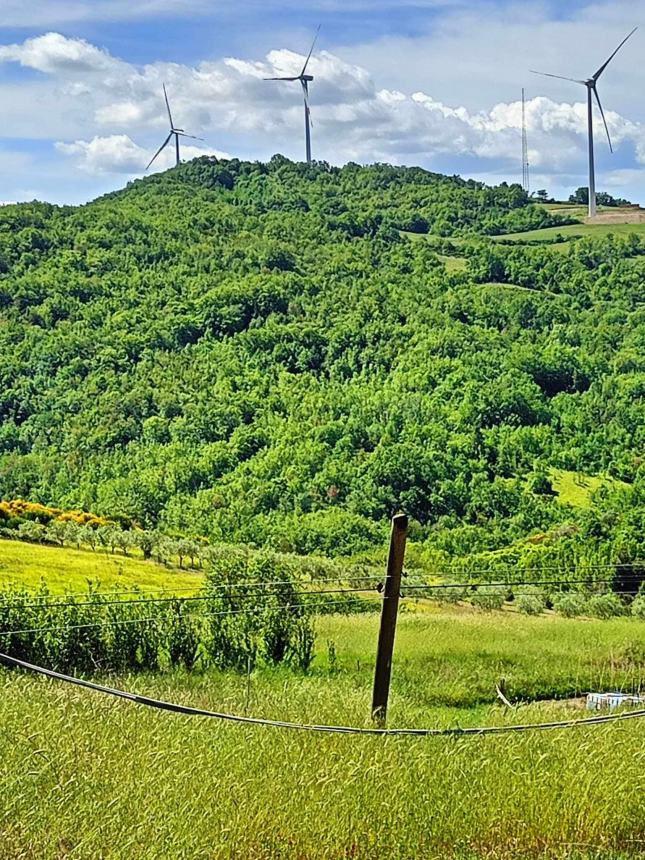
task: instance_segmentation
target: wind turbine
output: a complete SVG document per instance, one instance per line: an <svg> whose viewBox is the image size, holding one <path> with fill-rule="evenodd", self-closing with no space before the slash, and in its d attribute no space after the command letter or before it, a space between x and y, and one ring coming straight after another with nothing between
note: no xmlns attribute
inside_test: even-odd
<svg viewBox="0 0 645 860"><path fill-rule="evenodd" d="M170 130L168 136L147 165L146 170L148 169L169 143L174 135L175 139L176 165L180 165L180 149L179 138L182 137L200 140L202 139L186 133L183 129L175 127L172 116L166 89L165 82L162 86L170 125Z"/></svg>
<svg viewBox="0 0 645 860"><path fill-rule="evenodd" d="M588 149L589 167L588 210L589 217L594 217L596 213L595 173L594 158L593 127L593 96L595 98L602 117L609 145L610 151L613 152L609 131L597 90L597 81L611 61L621 48L638 28L636 26L622 41L605 62L600 67L591 78L584 80L531 70L535 74L571 81L586 86L587 90Z"/></svg>
<svg viewBox="0 0 645 860"><path fill-rule="evenodd" d="M278 77L266 78L267 81L286 81L291 82L300 81L303 90L305 117L306 163L311 163L312 159L311 146L311 126L309 102L309 83L314 80L313 76L306 74L307 67L313 52L320 30L319 24L312 45L301 72L298 76L284 77Z"/></svg>

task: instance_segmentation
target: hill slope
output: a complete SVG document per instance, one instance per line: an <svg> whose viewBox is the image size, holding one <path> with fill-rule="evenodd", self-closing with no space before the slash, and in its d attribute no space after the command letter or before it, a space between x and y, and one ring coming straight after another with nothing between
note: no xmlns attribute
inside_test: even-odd
<svg viewBox="0 0 645 860"><path fill-rule="evenodd" d="M31 204L0 209L0 494L133 517L142 524L301 551L354 552L384 539L386 517L401 506L416 520L415 538L454 555L494 549L573 518L581 541L612 544L633 557L642 531L644 341L641 277L629 259L642 252L638 239L579 240L567 253L495 245L475 236L554 225L558 217L528 202L519 186L492 188L415 169L293 164L277 156L267 165L200 159L77 209ZM548 493L549 468L612 476L629 484L596 500L590 511L567 509ZM467 271L449 271L435 244L410 241L400 230L468 238L459 246Z"/></svg>

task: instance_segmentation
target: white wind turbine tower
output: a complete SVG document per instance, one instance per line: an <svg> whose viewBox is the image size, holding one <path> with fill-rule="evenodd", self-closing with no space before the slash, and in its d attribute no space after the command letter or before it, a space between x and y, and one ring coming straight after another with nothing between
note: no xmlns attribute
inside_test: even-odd
<svg viewBox="0 0 645 860"><path fill-rule="evenodd" d="M610 136L603 109L597 91L597 81L611 61L622 47L638 28L636 26L622 41L614 51L592 77L586 80L569 78L564 76L541 72L532 71L536 74L570 81L584 85L587 89L587 104L589 167L589 178L588 211L589 217L594 217L596 213L596 199L593 131L593 97L595 97L604 125L609 145L610 151L613 152Z"/></svg>
<svg viewBox="0 0 645 860"><path fill-rule="evenodd" d="M522 87L522 186L527 195L530 193L530 169L528 153L528 144L526 118L525 99L525 91Z"/></svg>
<svg viewBox="0 0 645 860"><path fill-rule="evenodd" d="M320 30L319 24L314 39L301 72L296 76L278 77L264 78L268 81L283 81L292 82L299 81L302 87L304 100L305 126L306 156L307 163L312 162L311 139L311 124L309 102L309 85L314 79L312 75L305 74L314 49Z"/></svg>
<svg viewBox="0 0 645 860"><path fill-rule="evenodd" d="M193 135L187 134L183 129L175 127L172 116L167 93L164 82L163 87L164 97L170 125L170 130L168 136L147 165L146 170L147 170L170 142L174 135L175 141L175 148L176 166L180 165L180 146L179 137L189 138L197 140L203 140L203 138L199 138Z"/></svg>

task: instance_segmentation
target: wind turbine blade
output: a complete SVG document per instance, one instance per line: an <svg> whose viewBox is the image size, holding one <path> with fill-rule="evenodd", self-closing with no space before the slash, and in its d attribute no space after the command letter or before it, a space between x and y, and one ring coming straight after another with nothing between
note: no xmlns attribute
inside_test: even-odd
<svg viewBox="0 0 645 860"><path fill-rule="evenodd" d="M164 96L168 114L171 130L174 126L171 111L167 94L166 88L164 82L163 87Z"/></svg>
<svg viewBox="0 0 645 860"><path fill-rule="evenodd" d="M199 137L183 132L176 132L178 131L174 132L179 135L177 136L198 140L202 141L205 139L204 138Z"/></svg>
<svg viewBox="0 0 645 860"><path fill-rule="evenodd" d="M160 154L170 141L172 137L173 133L171 131L168 136L152 158L146 167L147 171L151 165Z"/></svg>
<svg viewBox="0 0 645 860"><path fill-rule="evenodd" d="M596 87L594 85L593 90L602 118L607 136L610 152L613 153L613 149L608 127L603 110Z"/></svg>
<svg viewBox="0 0 645 860"><path fill-rule="evenodd" d="M530 70L532 73L537 75L560 79L582 84L586 84L585 80L575 79L568 77L534 70Z"/></svg>
<svg viewBox="0 0 645 860"><path fill-rule="evenodd" d="M296 77L272 77L262 79L265 81L292 81L290 82L296 81L300 79L297 75Z"/></svg>
<svg viewBox="0 0 645 860"><path fill-rule="evenodd" d="M627 41L636 31L639 27L635 27L621 42L618 46L610 56L601 67L597 70L592 79L596 82L607 66L618 52L621 48Z"/></svg>
<svg viewBox="0 0 645 860"><path fill-rule="evenodd" d="M308 55L304 64L303 68L301 72L301 76L305 74L309 61L311 57L318 38L321 27L321 25L319 24L312 44Z"/></svg>

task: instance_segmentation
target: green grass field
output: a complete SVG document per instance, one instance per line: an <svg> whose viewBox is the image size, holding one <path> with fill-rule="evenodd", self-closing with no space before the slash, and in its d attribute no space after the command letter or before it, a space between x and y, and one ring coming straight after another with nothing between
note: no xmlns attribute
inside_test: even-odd
<svg viewBox="0 0 645 860"><path fill-rule="evenodd" d="M645 235L645 223L605 223L603 224L577 224L546 228L542 229L519 233L507 234L491 237L493 241L511 241L521 243L532 240L547 240L552 239L560 235L564 237L601 236L612 234L618 236L624 236L634 233L640 236Z"/></svg>
<svg viewBox="0 0 645 860"><path fill-rule="evenodd" d="M609 477L603 477L591 476L553 468L550 473L553 489L557 494L560 502L579 508L590 509L592 502L592 494L603 486L610 488L628 487L628 485L616 479Z"/></svg>
<svg viewBox="0 0 645 860"><path fill-rule="evenodd" d="M0 670L0 855L7 860L63 858L226 858L280 860L323 858L518 858L635 858L642 855L645 832L645 725L643 721L539 733L463 738L381 738L323 735L231 724L159 712L61 684ZM638 686L645 673L645 641L642 622L624 618L606 622L434 608L423 613L401 612L395 653L390 714L390 725L468 726L584 716L578 702L524 703L511 712L496 701L495 684L504 676L510 698L572 694L591 687ZM291 720L367 725L378 615L319 618L317 656L308 676L285 670L260 670L248 678L228 673L145 675L110 678L110 682L130 690L198 706Z"/></svg>
<svg viewBox="0 0 645 860"><path fill-rule="evenodd" d="M467 267L467 262L465 258L438 254L439 258L444 265L447 272L451 273L456 272L460 273L466 271Z"/></svg>
<svg viewBox="0 0 645 860"><path fill-rule="evenodd" d="M125 556L120 553L112 555L103 550L92 551L88 549L79 550L31 544L18 541L0 540L0 590L16 587L36 589L44 583L53 593L85 591L91 585L102 590L115 589L125 590L136 586L145 591L158 589L175 588L183 594L202 585L203 576L198 572L166 568L153 562Z"/></svg>

